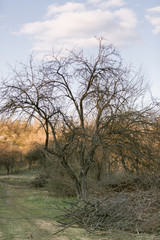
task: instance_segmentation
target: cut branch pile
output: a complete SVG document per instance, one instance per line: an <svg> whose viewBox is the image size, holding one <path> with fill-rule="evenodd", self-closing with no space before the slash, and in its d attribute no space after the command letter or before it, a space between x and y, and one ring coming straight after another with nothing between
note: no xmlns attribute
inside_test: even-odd
<svg viewBox="0 0 160 240"><path fill-rule="evenodd" d="M64 227L80 227L90 232L94 232L99 231L104 232L111 229L122 230L133 232L142 233L160 233L160 193L153 190L145 191L137 190L136 192L130 193L123 192L119 193L113 193L109 195L105 199L97 200L99 199L93 200L83 201L75 203L70 203L68 208L66 208L62 211L65 211L58 222Z"/></svg>

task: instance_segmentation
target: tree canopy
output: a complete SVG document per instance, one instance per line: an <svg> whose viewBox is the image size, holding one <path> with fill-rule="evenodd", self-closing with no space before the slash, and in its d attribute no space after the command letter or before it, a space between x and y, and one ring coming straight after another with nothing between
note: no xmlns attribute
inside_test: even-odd
<svg viewBox="0 0 160 240"><path fill-rule="evenodd" d="M99 38L97 55L92 57L86 57L83 52L69 51L67 55L55 54L47 55L40 63L36 64L31 57L28 65L22 64L19 72L13 68L13 72L9 79L4 80L1 91L1 114L8 116L14 116L19 118L25 115L30 121L34 118L38 119L44 129L46 136L45 149L55 158L57 158L75 184L76 191L79 198L86 198L87 194L87 175L90 168L96 157L97 150L100 149L107 152L110 157L120 162L127 171L137 171L142 168L149 168L153 169L157 161L157 151L155 142L156 116L156 103L149 97L147 85L144 84L144 77L139 72L135 72L131 66L126 67L123 62L120 55L112 45L104 45L102 40ZM73 161L77 164L75 169L72 164ZM52 139L48 139L51 131ZM52 140L52 144L48 145L50 140Z"/></svg>

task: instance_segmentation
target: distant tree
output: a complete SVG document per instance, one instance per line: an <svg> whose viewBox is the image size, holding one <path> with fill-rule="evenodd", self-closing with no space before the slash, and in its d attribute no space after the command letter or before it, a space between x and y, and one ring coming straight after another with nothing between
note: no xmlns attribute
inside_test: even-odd
<svg viewBox="0 0 160 240"><path fill-rule="evenodd" d="M53 54L47 57L39 64L34 64L32 57L28 66L23 64L20 72L13 68L13 73L10 78L4 80L1 91L1 114L8 116L15 116L19 118L25 114L30 119L35 118L39 120L44 129L46 136L45 149L54 157L59 160L66 171L74 183L78 198L87 198L87 174L95 158L98 149L101 148L113 157L122 163L123 167L127 170L133 170L141 166L152 169L156 160L151 143L145 141L154 135L153 129L154 123L155 105L153 101L150 101L147 91L147 86L144 85L143 78L140 73L135 72L131 67L125 67L120 56L112 45L105 46L100 38L97 56L89 57L85 57L83 51L77 52L71 50L67 56ZM52 146L49 146L49 134L51 130L52 136ZM74 160L75 166L72 165Z"/></svg>
<svg viewBox="0 0 160 240"><path fill-rule="evenodd" d="M43 167L44 163L45 165L44 161L46 157L45 154L44 149L43 147L43 150L41 146L34 145L36 146L31 146L33 147L29 149L29 150L25 155L25 159L27 162L30 170L33 166L39 166Z"/></svg>
<svg viewBox="0 0 160 240"><path fill-rule="evenodd" d="M2 142L1 144L0 142L0 167L3 167L6 171L7 174L10 174L13 170L16 162L19 161L20 161L21 157L21 152L16 148L8 143L6 143Z"/></svg>

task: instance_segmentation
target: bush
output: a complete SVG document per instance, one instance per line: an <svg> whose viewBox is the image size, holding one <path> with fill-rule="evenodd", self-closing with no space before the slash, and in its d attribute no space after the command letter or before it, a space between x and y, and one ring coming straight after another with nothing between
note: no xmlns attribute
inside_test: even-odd
<svg viewBox="0 0 160 240"><path fill-rule="evenodd" d="M37 175L31 182L30 186L33 187L41 188L45 187L48 182L48 179L46 175L45 174L41 174L41 173Z"/></svg>

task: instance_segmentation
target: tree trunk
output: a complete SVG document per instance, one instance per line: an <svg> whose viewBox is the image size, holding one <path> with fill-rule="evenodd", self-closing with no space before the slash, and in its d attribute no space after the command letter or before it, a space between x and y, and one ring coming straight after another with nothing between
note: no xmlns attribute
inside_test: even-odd
<svg viewBox="0 0 160 240"><path fill-rule="evenodd" d="M81 194L80 199L81 199L85 200L87 197L87 177L84 172L81 172L80 177L80 184Z"/></svg>
<svg viewBox="0 0 160 240"><path fill-rule="evenodd" d="M10 173L10 168L7 164L6 168L8 176Z"/></svg>
<svg viewBox="0 0 160 240"><path fill-rule="evenodd" d="M68 163L65 159L65 158L64 156L61 162L62 165L65 169L67 173L73 182L74 185L76 190L77 197L79 200L82 199L86 199L87 197L87 184L86 175L82 170L79 178L78 180L78 178L74 172L68 164Z"/></svg>

